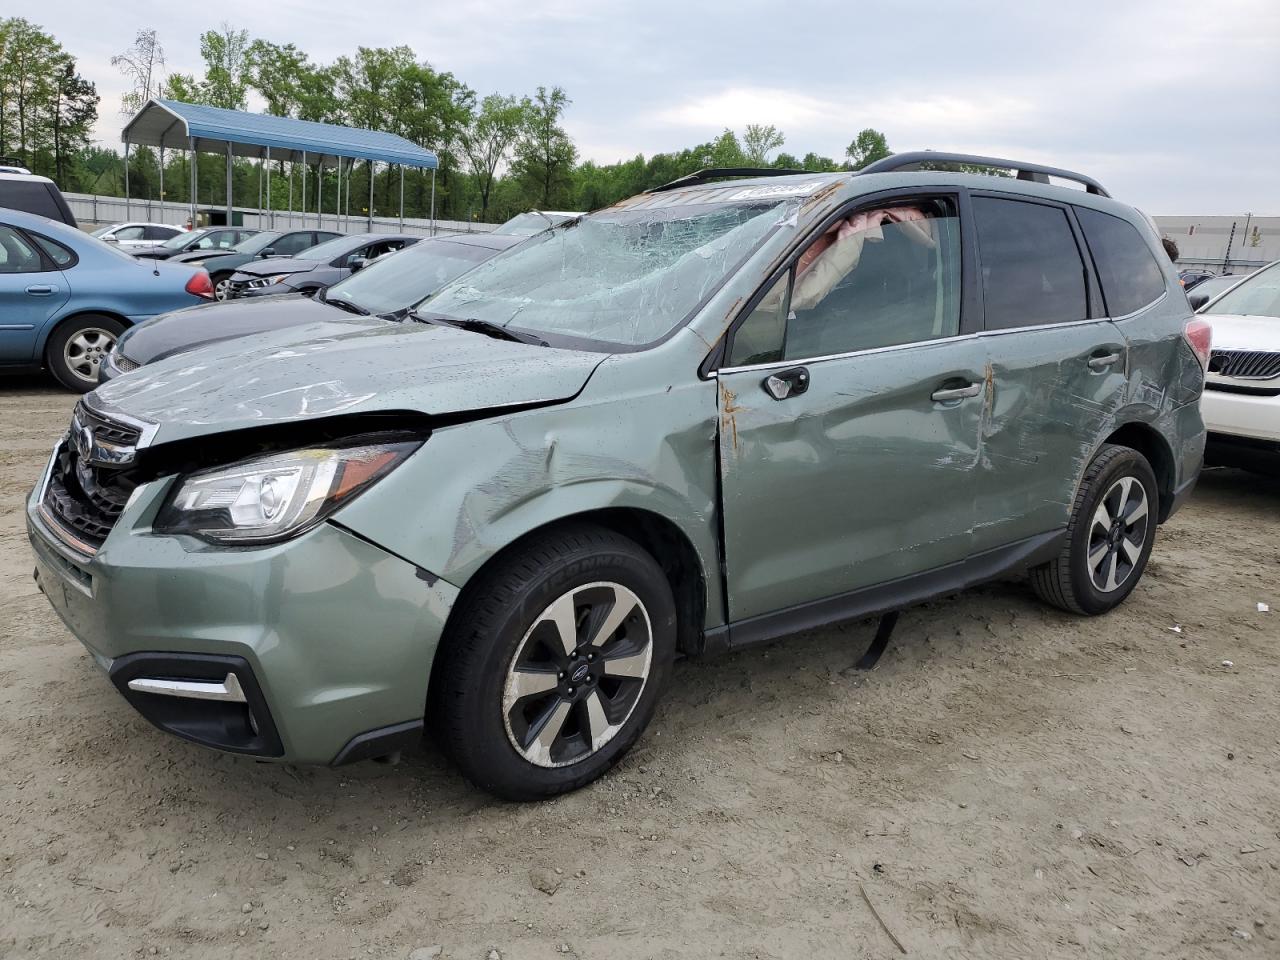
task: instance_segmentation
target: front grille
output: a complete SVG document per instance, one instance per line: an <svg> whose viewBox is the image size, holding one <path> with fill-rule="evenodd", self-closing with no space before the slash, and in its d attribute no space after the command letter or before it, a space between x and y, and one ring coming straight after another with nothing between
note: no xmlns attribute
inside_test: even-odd
<svg viewBox="0 0 1280 960"><path fill-rule="evenodd" d="M41 505L49 518L77 541L95 550L101 546L122 512L135 485L121 467L107 467L83 462L73 442L63 442L58 449L51 466ZM91 411L80 403L72 420L72 432L83 426L91 427L96 438L120 447L134 447L140 439L140 431L133 427L117 423Z"/></svg>
<svg viewBox="0 0 1280 960"><path fill-rule="evenodd" d="M1212 350L1208 372L1221 376L1243 379L1268 379L1280 377L1280 352L1264 351Z"/></svg>
<svg viewBox="0 0 1280 960"><path fill-rule="evenodd" d="M141 437L141 431L135 427L119 423L93 411L82 402L77 404L72 421L73 430L77 422L92 428L97 438L117 446L136 447ZM125 359L119 356L118 360Z"/></svg>

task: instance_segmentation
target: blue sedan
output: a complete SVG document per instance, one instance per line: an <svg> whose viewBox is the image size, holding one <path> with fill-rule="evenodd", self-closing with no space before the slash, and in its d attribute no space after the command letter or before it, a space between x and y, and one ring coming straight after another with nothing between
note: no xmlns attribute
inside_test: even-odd
<svg viewBox="0 0 1280 960"><path fill-rule="evenodd" d="M84 393L97 385L100 364L125 329L145 319L213 298L213 289L205 269L150 260L139 260L66 224L11 209L0 209L0 370L29 370L45 367L65 388Z"/></svg>

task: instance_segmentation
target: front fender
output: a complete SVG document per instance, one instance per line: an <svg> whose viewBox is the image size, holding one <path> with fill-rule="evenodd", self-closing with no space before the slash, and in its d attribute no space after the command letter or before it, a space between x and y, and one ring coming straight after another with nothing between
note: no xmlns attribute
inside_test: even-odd
<svg viewBox="0 0 1280 960"><path fill-rule="evenodd" d="M337 513L334 520L460 588L499 550L531 531L560 520L603 509L647 511L672 523L685 535L700 559L706 584L708 625L717 625L722 607L717 563L715 439L716 425L714 383L698 381L631 392L618 382L617 364L605 363L589 385L595 401L583 394L573 402L436 430L418 452L371 491Z"/></svg>

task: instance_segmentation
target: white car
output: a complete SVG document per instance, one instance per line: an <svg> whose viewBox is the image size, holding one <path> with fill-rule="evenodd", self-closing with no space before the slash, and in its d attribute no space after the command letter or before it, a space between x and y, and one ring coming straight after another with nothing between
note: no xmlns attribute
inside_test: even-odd
<svg viewBox="0 0 1280 960"><path fill-rule="evenodd" d="M108 242L117 244L123 248L138 248L155 246L185 231L182 227L167 224L146 222L130 222L109 225L93 231L92 235Z"/></svg>
<svg viewBox="0 0 1280 960"><path fill-rule="evenodd" d="M1280 473L1280 260L1244 278L1203 306L1198 314L1212 326L1212 351L1201 405L1202 415L1209 432L1205 463L1240 466L1262 472Z"/></svg>

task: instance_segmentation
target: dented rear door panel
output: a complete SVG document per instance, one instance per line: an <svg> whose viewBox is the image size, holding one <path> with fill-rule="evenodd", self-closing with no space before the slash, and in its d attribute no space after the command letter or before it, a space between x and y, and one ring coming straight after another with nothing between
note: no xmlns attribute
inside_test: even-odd
<svg viewBox="0 0 1280 960"><path fill-rule="evenodd" d="M1127 341L1112 322L1103 320L988 333L982 337L991 367L989 411L982 432L982 452L978 469L974 550L979 552L1066 527L1078 482L1101 440L1112 431L1125 400ZM1114 362L1099 363L1115 355Z"/></svg>
<svg viewBox="0 0 1280 960"><path fill-rule="evenodd" d="M963 337L781 367L804 366L811 377L806 392L778 402L762 386L774 369L722 370L719 375L720 439L725 548L730 619L737 620L913 574L965 558L970 553L974 489L984 394L940 404L930 398L940 387L982 383L986 353L980 338Z"/></svg>

